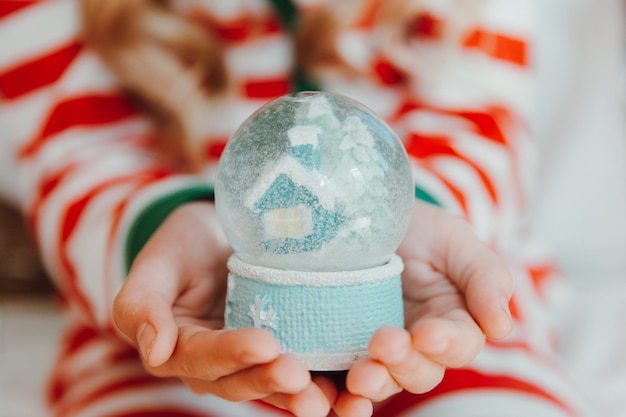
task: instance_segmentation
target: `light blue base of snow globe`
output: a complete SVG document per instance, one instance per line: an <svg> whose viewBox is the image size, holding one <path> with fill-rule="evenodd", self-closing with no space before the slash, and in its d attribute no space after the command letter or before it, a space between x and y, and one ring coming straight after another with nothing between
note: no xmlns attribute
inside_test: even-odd
<svg viewBox="0 0 626 417"><path fill-rule="evenodd" d="M307 272L276 269L252 265L241 260L236 254L229 259L228 295L225 314L226 328L232 329L256 327L270 330L280 343L283 353L295 354L310 370L321 371L347 370L355 360L367 356L367 346L374 332L382 326L404 327L404 316L400 273L404 268L401 260L396 254L384 265L366 269L335 272Z"/></svg>

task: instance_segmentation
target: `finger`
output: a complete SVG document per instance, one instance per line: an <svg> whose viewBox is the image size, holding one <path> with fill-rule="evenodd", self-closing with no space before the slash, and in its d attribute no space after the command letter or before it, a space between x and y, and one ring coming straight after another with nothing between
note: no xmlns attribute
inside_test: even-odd
<svg viewBox="0 0 626 417"><path fill-rule="evenodd" d="M406 330L393 327L383 327L374 334L368 348L369 353L371 358L382 363L399 386L408 391L417 394L427 392L441 382L446 367L433 361L412 347L411 337Z"/></svg>
<svg viewBox="0 0 626 417"><path fill-rule="evenodd" d="M311 383L310 375L307 370L298 359L291 355L284 355L270 363L251 367L235 374L225 376L215 381L207 381L189 378L185 381L191 389L198 393L210 393L230 401L247 401L265 398L275 393L294 394L301 392Z"/></svg>
<svg viewBox="0 0 626 417"><path fill-rule="evenodd" d="M413 349L421 352L431 360L444 366L456 368L469 364L476 356L484 345L485 337L481 330L476 324L468 313L462 310L454 310L446 314L447 318L429 318L421 320L411 329L411 342Z"/></svg>
<svg viewBox="0 0 626 417"><path fill-rule="evenodd" d="M335 404L339 394L339 390L336 382L329 378L325 376L316 376L316 374L312 372L312 379L314 384L318 386L325 396L329 404Z"/></svg>
<svg viewBox="0 0 626 417"><path fill-rule="evenodd" d="M347 372L342 371L338 372L313 372L314 377L314 381L326 395L328 400L335 412L340 417L349 417L370 416L372 412L373 408L371 400L359 395L345 390L347 382L347 377L351 371Z"/></svg>
<svg viewBox="0 0 626 417"><path fill-rule="evenodd" d="M277 407L289 411L298 417L326 417L329 413L331 409L331 405L323 389L315 383L311 383L303 390L295 394L289 394L279 393L266 397L264 401Z"/></svg>
<svg viewBox="0 0 626 417"><path fill-rule="evenodd" d="M197 326L186 326L180 329L179 338L175 351L167 362L160 366L150 370L154 374L160 376L178 376L208 381L215 381L223 377L237 373L256 365L267 364L279 358L280 354L280 348L274 336L268 331L255 328L249 328L233 330L210 330Z"/></svg>
<svg viewBox="0 0 626 417"><path fill-rule="evenodd" d="M446 247L445 263L444 270L465 296L467 307L486 335L493 338L503 338L512 331L512 322L508 306L509 301L512 295L514 284L512 275L504 263L494 252L481 242L468 225L460 221L456 226L448 229Z"/></svg>
<svg viewBox="0 0 626 417"><path fill-rule="evenodd" d="M347 391L342 391L333 407L333 409L338 417L370 417L373 412L373 405L370 399L357 395Z"/></svg>
<svg viewBox="0 0 626 417"><path fill-rule="evenodd" d="M112 310L115 323L119 330L136 345L144 361L151 366L157 366L168 360L175 348L178 335L178 328L171 310L171 301L164 297L163 293L156 291L148 291L139 288L128 280L129 284L125 286L115 299Z"/></svg>
<svg viewBox="0 0 626 417"><path fill-rule="evenodd" d="M403 390L393 378L384 364L375 360L369 359L363 359L352 365L349 372L346 381L346 386L349 392L356 395L367 398L375 402L380 402Z"/></svg>
<svg viewBox="0 0 626 417"><path fill-rule="evenodd" d="M214 205L199 202L185 204L174 211L149 240L135 259L130 272L122 288L113 303L113 313L115 322L121 332L137 345L144 361L149 367L156 367L168 360L176 345L178 331L173 312L191 311L194 315L199 316L209 311L213 303L211 298L222 281L217 279L196 279L207 275L212 276L206 271L217 271L224 263L230 249L220 237L219 227L212 227L217 223ZM172 246L171 241L184 243Z"/></svg>

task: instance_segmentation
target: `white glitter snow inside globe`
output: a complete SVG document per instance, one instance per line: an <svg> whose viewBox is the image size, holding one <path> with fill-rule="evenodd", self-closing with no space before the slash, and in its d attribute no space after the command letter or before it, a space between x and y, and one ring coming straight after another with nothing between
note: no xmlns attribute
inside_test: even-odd
<svg viewBox="0 0 626 417"><path fill-rule="evenodd" d="M368 108L344 96L323 92L306 92L281 97L263 106L245 121L230 139L220 160L215 192L218 217L235 252L229 261L229 288L227 297L226 326L230 328L261 327L273 332L285 352L296 353L312 370L345 370L355 360L366 355L367 342L375 330L384 325L403 326L403 315L400 276L403 262L394 254L406 232L414 197L414 189L407 155L402 144L389 127Z"/></svg>

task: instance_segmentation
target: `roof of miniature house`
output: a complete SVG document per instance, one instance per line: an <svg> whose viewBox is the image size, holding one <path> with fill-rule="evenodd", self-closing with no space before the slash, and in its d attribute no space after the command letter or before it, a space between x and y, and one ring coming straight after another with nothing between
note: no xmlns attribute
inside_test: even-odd
<svg viewBox="0 0 626 417"><path fill-rule="evenodd" d="M333 210L335 202L333 196L323 184L328 181L326 177L317 171L307 169L300 164L297 159L289 155L285 155L280 159L261 175L257 181L250 190L250 192L244 202L246 208L253 210L255 205L270 189L276 180L281 175L285 175L297 186L303 186L318 198L321 205L328 210Z"/></svg>

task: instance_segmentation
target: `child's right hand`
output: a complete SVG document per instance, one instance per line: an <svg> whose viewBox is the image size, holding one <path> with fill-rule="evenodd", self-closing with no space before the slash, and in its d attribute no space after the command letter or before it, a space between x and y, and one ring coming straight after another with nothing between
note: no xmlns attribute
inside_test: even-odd
<svg viewBox="0 0 626 417"><path fill-rule="evenodd" d="M334 402L335 392L327 381L313 382L307 368L292 355L280 354L278 343L271 333L260 329L223 330L224 304L227 272L226 261L231 251L217 220L214 206L209 203L199 202L184 205L171 214L150 239L135 260L125 283L114 302L113 313L117 326L137 347L145 367L151 374L161 377L178 377L195 392L203 394L209 393L231 401L240 401L260 399L290 411L299 416L326 416Z"/></svg>

